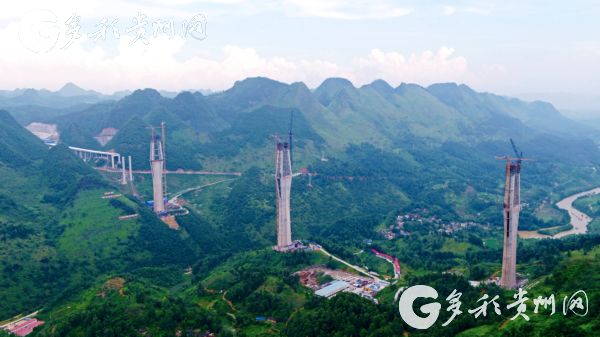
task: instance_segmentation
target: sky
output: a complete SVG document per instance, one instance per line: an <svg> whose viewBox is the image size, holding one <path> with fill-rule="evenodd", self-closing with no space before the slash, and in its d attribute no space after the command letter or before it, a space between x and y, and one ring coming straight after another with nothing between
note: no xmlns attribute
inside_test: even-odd
<svg viewBox="0 0 600 337"><path fill-rule="evenodd" d="M521 97L568 101L582 109L595 102L600 107L600 11L600 3L596 1L406 1L384 0L241 0L167 1L145 0L43 1L22 0L0 4L0 90L28 87L56 90L67 82L106 93L127 89L151 87L164 90L207 89L217 91L229 88L238 80L254 76L263 76L289 83L300 81L315 89L327 77L346 77L357 87L382 78L394 87L403 82L425 85L441 82L465 83L477 90ZM102 22L107 22L106 34L102 36Z"/></svg>

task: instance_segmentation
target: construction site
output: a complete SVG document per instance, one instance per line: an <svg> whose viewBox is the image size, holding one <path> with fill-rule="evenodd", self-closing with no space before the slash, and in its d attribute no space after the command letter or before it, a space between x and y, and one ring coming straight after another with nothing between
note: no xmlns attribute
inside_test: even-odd
<svg viewBox="0 0 600 337"><path fill-rule="evenodd" d="M372 277L362 276L345 271L331 269L324 266L311 266L295 273L299 278L301 284L313 290L316 295L327 298L331 298L340 292L346 292L353 293L377 303L375 296L382 290L390 284L388 282ZM324 275L329 276L332 280L322 284L318 280Z"/></svg>
<svg viewBox="0 0 600 337"><path fill-rule="evenodd" d="M188 176L199 175L240 177L241 172L198 171L179 169L172 171L166 169L166 147L165 122L158 126L150 127L149 160L149 170L133 170L133 156L125 156L113 150L104 151L71 146L67 147L72 153L83 161L90 164L97 170L113 177L118 177L118 183L132 195L142 201L171 229L178 230L179 226L175 217L186 215L190 212L183 206L186 202L180 197L185 193L208 186L230 180L226 179L181 191L170 195L167 189L167 175L181 175ZM61 138L56 126L42 123L32 123L26 128L43 141L50 147L56 146ZM151 175L152 193L151 198L145 199L138 191L134 182L135 175ZM113 128L103 129L97 140L103 146L119 131ZM101 198L106 199L116 198L122 195L108 190ZM137 214L130 214L120 217L120 220L127 220L137 217Z"/></svg>
<svg viewBox="0 0 600 337"><path fill-rule="evenodd" d="M183 194L242 176L240 172L204 171L185 170L181 168L174 170L167 170L167 162L166 125L163 121L160 125L149 127L149 169L133 169L133 160L140 160L128 155L123 155L113 150L104 151L71 146L67 147L78 157L85 162L92 164L95 169L117 179L118 183L129 193L140 200L147 206L166 224L172 229L178 230L179 226L175 216L182 216L190 213L184 206L187 202L182 198ZM281 252L291 252L312 249L299 240L293 240L291 210L292 179L303 174L308 177L308 187L312 187L312 179L317 173L310 172L305 168L301 168L298 173L293 173L293 112L290 116L289 130L285 140L275 135L275 150L276 242L272 249ZM186 189L170 194L167 187L167 179L169 175L201 175L228 176L232 178L222 180ZM51 147L56 146L60 138L56 126L42 123L33 123L27 128ZM152 184L151 197L141 195L138 190L134 181L137 174L142 181L144 176L150 175ZM95 137L101 146L106 144L120 131L115 128L105 128ZM106 199L115 198L121 195L112 191L108 191L101 197ZM121 220L136 218L137 214L124 215ZM328 160L322 151L320 160L324 162ZM340 177L352 181L355 177ZM335 179L339 177L323 177L327 179Z"/></svg>
<svg viewBox="0 0 600 337"><path fill-rule="evenodd" d="M197 188L190 188L170 196L167 187L167 176L173 174L192 175L199 174L241 176L240 172L217 172L184 170L168 171L166 165L167 158L165 126L164 122L157 126L150 127L149 160L149 170L133 170L132 157L122 155L113 151L101 151L75 147L68 147L74 154L86 162L93 162L98 170L111 174L118 174L120 184L128 187L131 194L138 198L143 199L137 191L134 182L134 175L151 175L152 189L152 197L143 201L163 222L173 230L180 229L175 217L189 214L181 195ZM291 209L292 181L295 176L306 174L309 178L308 187L312 187L312 178L314 174L303 168L299 173L293 173L293 135L292 131L293 115L291 115L287 140L275 135L275 165L276 243L272 249L281 252L313 250L298 240L293 240ZM498 281L499 285L505 288L514 288L521 284L516 274L519 215L521 209L520 194L520 178L522 162L531 159L524 158L511 139L514 156L504 156L495 158L506 161L504 198L503 205L503 251L501 275ZM302 283L328 298L340 291L354 292L366 297L370 297L383 287L377 278L363 278L344 272L315 267L300 272ZM33 123L28 129L46 141L49 146L54 146L60 137L55 127L51 125L40 125ZM394 278L401 277L401 269L398 259L371 248L374 255L388 262L393 266ZM315 282L315 273L324 273L334 278L337 282L322 287ZM103 143L113 137L119 130L103 130ZM102 198L114 198L121 195L108 191ZM136 218L137 214L124 215L121 220Z"/></svg>

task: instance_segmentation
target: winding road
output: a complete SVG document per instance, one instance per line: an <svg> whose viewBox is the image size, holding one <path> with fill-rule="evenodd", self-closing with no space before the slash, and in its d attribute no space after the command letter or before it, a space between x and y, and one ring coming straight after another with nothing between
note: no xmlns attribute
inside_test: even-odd
<svg viewBox="0 0 600 337"><path fill-rule="evenodd" d="M589 195L600 194L600 187L574 194L563 199L555 204L560 209L566 210L570 217L570 223L573 227L572 229L560 232L552 236L539 233L536 231L519 231L519 236L522 238L535 238L539 239L546 238L561 238L569 235L578 234L585 234L587 231L587 225L592 221L591 217L573 207L573 202L579 198L589 196Z"/></svg>
<svg viewBox="0 0 600 337"><path fill-rule="evenodd" d="M213 182L209 183L199 186L197 186L185 189L174 194L169 201L169 203L176 203L178 198L187 193L198 190L221 183L228 181L234 180L237 178L229 178L231 179L226 179Z"/></svg>
<svg viewBox="0 0 600 337"><path fill-rule="evenodd" d="M380 278L375 275L371 274L365 269L358 266L354 265L332 254L327 251L321 246L320 251L327 256L349 267L370 278L380 282L382 281Z"/></svg>

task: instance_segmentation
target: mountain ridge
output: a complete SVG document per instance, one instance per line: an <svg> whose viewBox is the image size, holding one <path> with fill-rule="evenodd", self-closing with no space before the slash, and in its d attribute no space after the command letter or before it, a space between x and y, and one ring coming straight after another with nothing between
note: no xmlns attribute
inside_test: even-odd
<svg viewBox="0 0 600 337"><path fill-rule="evenodd" d="M179 146L171 147L175 158L184 158L183 148L201 153L191 161L185 160L191 167L199 168L213 150L203 153L202 148L214 148L220 146L219 132L229 129L239 119L265 106L298 109L307 119L311 126L324 141L318 149L313 146L306 149L314 157L324 150L339 152L349 145L365 142L385 147L401 147L399 140L408 137L423 139L433 146L440 146L447 141L469 143L515 138L523 142L547 134L563 139L577 138L600 139L594 130L563 117L551 104L542 102L528 102L484 92L477 92L464 84L440 83L424 87L414 84L402 83L395 88L380 79L358 88L345 78L327 78L312 92L302 81L289 84L263 77L252 77L238 81L228 90L206 96L198 92L182 91L172 98L162 96L155 88L139 89L116 101L102 101L58 116L47 118L45 122L57 124L63 140L74 146L102 148L93 137L106 128L122 129L133 117L138 117L146 123L155 124L166 118L170 120L167 127L169 134ZM286 133L288 123L281 123L279 133ZM254 118L267 118L258 113ZM263 146L267 145L270 140L264 139ZM180 141L185 133L187 141ZM136 153L144 153L139 148ZM174 164L179 168L189 168Z"/></svg>

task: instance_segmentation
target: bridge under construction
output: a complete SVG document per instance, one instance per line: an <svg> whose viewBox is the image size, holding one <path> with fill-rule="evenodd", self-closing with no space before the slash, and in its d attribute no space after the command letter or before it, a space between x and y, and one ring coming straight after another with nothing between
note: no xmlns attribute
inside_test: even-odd
<svg viewBox="0 0 600 337"><path fill-rule="evenodd" d="M165 171L165 124L161 122L160 129L160 134L155 133L155 127L151 128L152 132L152 136L150 144L150 164L152 176L153 188L153 209L155 213L160 214L165 212L165 196L167 195L166 178L163 172Z"/></svg>
<svg viewBox="0 0 600 337"><path fill-rule="evenodd" d="M519 216L521 208L520 189L520 181L522 160L530 160L522 157L522 152L518 151L512 139L510 141L515 153L515 157L506 156L495 159L506 160L505 183L505 190L503 206L504 230L504 236L502 266L502 272L500 281L500 285L505 288L513 289L518 286L516 271L517 240L518 234Z"/></svg>
<svg viewBox="0 0 600 337"><path fill-rule="evenodd" d="M70 146L68 148L77 156L83 160L87 162L91 161L106 160L107 163L109 163L111 168L116 168L118 164L122 164L121 156L119 153L107 151L101 151Z"/></svg>
<svg viewBox="0 0 600 337"><path fill-rule="evenodd" d="M292 179L292 172L290 152L290 147L288 142L277 141L276 146L276 195L277 217L277 244L276 248L279 250L284 250L292 244L291 233L291 226L290 203Z"/></svg>
<svg viewBox="0 0 600 337"><path fill-rule="evenodd" d="M240 172L212 171L206 171L184 170L164 170L162 174L177 175L212 175L233 176L240 176L243 174ZM103 167L97 167L96 169L100 171L115 173L120 173L121 169L117 168ZM147 175L152 174L152 170L132 170L131 172L134 174L140 174Z"/></svg>

